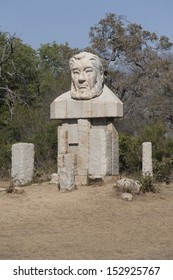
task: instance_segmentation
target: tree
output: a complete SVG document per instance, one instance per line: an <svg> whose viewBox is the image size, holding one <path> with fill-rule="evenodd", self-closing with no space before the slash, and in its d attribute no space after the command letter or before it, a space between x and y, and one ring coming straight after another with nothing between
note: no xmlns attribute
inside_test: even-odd
<svg viewBox="0 0 173 280"><path fill-rule="evenodd" d="M78 50L71 49L68 44L62 45L58 45L57 43L42 45L37 52L30 47L26 45L18 38L11 36L7 33L1 33L0 42L1 71L0 82L0 176L7 175L9 168L10 170L11 144L18 142L31 142L35 144L35 168L43 170L56 172L57 136L57 127L60 122L50 120L50 103L60 94L70 89L70 74L68 62L71 57Z"/></svg>
<svg viewBox="0 0 173 280"><path fill-rule="evenodd" d="M38 50L38 55L40 60L38 73L39 77L40 85L40 91L42 96L43 104L42 104L45 110L49 119L49 108L51 103L56 97L70 89L70 82L71 80L70 75L69 64L69 60L74 54L78 52L78 49L73 49L69 47L68 43L64 44L65 45L54 42L52 44L48 44L42 45Z"/></svg>
<svg viewBox="0 0 173 280"><path fill-rule="evenodd" d="M105 18L100 20L98 24L91 28L89 35L91 40L91 49L103 59L105 67L106 81L108 85L118 96L124 103L124 118L120 125L126 130L135 133L142 125L159 115L159 118L164 120L169 119L172 129L173 127L173 110L168 112L167 108L172 108L173 102L173 87L172 83L173 73L173 67L171 49L173 45L166 36L158 36L154 33L143 29L141 25L130 23L122 16L118 16L115 14L107 14ZM165 115L165 110L167 111Z"/></svg>
<svg viewBox="0 0 173 280"><path fill-rule="evenodd" d="M13 116L14 108L18 103L28 105L28 106L32 104L39 92L37 75L38 61L35 51L30 47L22 43L20 39L15 37L15 35L11 36L9 33L5 33L1 32L0 35L0 110L4 112L8 109L10 119L12 122Z"/></svg>

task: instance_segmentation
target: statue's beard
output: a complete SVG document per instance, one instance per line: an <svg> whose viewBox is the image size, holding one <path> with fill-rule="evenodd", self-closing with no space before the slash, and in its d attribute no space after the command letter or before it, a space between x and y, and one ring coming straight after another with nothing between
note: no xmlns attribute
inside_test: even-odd
<svg viewBox="0 0 173 280"><path fill-rule="evenodd" d="M74 99L79 99L77 100L81 99L86 100L91 99L98 96L102 93L103 89L103 85L100 83L96 83L92 89L88 88L89 87L84 88L80 88L80 89L75 87L74 82L72 82L71 89L71 97Z"/></svg>

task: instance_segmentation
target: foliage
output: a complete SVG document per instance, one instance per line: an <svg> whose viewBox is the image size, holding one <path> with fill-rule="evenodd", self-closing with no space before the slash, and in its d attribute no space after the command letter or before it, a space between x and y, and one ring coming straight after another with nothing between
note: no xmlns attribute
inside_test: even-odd
<svg viewBox="0 0 173 280"><path fill-rule="evenodd" d="M43 45L38 49L39 65L38 75L39 77L40 91L42 98L42 105L48 118L49 118L49 108L51 103L56 97L70 89L71 77L70 79L69 59L79 50L70 48L67 43L63 45L54 42L51 44L47 44Z"/></svg>
<svg viewBox="0 0 173 280"><path fill-rule="evenodd" d="M138 134L134 137L126 134L120 134L120 171L128 173L138 173L141 171L142 161L142 142L151 142L152 144L153 169L155 179L159 182L164 182L168 183L173 169L173 140L167 136L167 132L166 128L163 123L158 121L149 125L144 126L143 128L139 130Z"/></svg>
<svg viewBox="0 0 173 280"><path fill-rule="evenodd" d="M3 146L1 146L0 153L0 178L5 176L9 176L10 174L10 169L11 165L10 167L11 155L11 145L7 144Z"/></svg>
<svg viewBox="0 0 173 280"><path fill-rule="evenodd" d="M154 159L153 166L153 170L154 176L157 182L165 182L167 184L171 183L170 182L170 175L172 174L173 168L173 159L171 158L165 158L160 162Z"/></svg>
<svg viewBox="0 0 173 280"><path fill-rule="evenodd" d="M129 135L123 134L121 133L119 138L120 164L120 172L133 173L140 172L142 164L142 158L141 153L142 155L141 147L141 143L139 138L135 137L130 137Z"/></svg>
<svg viewBox="0 0 173 280"><path fill-rule="evenodd" d="M173 86L172 82L173 78L173 62L171 50L173 45L166 36L157 36L155 32L150 32L142 28L142 26L135 23L128 22L125 17L109 13L94 26L90 30L91 47L103 60L105 65L106 83L118 96L124 103L124 118L119 121L121 131L135 134L139 128L155 118L159 118L169 126L171 131L173 127ZM164 97L169 96L169 99Z"/></svg>
<svg viewBox="0 0 173 280"><path fill-rule="evenodd" d="M56 172L57 148L57 131L58 121L51 121L49 116L50 104L57 95L69 89L70 85L70 80L68 66L68 59L76 52L67 45L59 45L55 43L51 44L42 45L38 52L34 50L29 46L25 45L20 39L14 36L10 37L8 33L0 33L0 56L1 62L0 89L0 176L7 176L11 167L11 145L18 142L32 142L35 146L35 167L38 173L43 171L50 172Z"/></svg>
<svg viewBox="0 0 173 280"><path fill-rule="evenodd" d="M154 194L157 190L156 186L153 184L153 180L151 176L150 175L146 175L146 176L141 177L140 181L142 185L142 192L144 193L149 192L153 192Z"/></svg>
<svg viewBox="0 0 173 280"><path fill-rule="evenodd" d="M163 122L159 121L155 121L150 124L146 125L141 129L139 131L139 136L141 140L140 141L141 143L146 142L151 142L152 144L152 153L153 158L159 161L161 161L164 156L165 156L165 152L167 149L166 127L165 126Z"/></svg>
<svg viewBox="0 0 173 280"><path fill-rule="evenodd" d="M35 146L35 168L39 170L48 171L52 169L52 172L56 172L56 168L57 142L57 127L59 123L58 121L46 121L44 113L41 108L30 108L17 105L19 106L15 108L13 122L6 126L2 127L0 134L1 141L0 142L0 167L2 175L6 176L9 174L11 157L11 148L12 144L19 142L32 142Z"/></svg>
<svg viewBox="0 0 173 280"><path fill-rule="evenodd" d="M30 47L22 43L22 41L14 36L4 33L0 33L0 58L1 62L0 81L0 108L9 113L8 117L12 122L14 111L14 109L17 104L25 104L26 106L30 106L34 105L39 93L38 80L37 73L38 63L38 59L34 50ZM4 56L4 52L6 53Z"/></svg>

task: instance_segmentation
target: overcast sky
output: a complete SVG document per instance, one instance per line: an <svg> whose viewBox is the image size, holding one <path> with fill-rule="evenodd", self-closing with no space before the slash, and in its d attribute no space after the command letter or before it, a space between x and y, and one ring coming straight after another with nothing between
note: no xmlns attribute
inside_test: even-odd
<svg viewBox="0 0 173 280"><path fill-rule="evenodd" d="M7 31L12 34L15 33L22 39L24 43L31 45L35 49L39 48L41 44L56 42L60 44L68 42L71 47L86 48L89 44L89 38L88 34L91 27L99 22L100 19L105 17L106 13L115 13L118 15L124 15L129 22L140 24L149 31L155 32L159 35L167 35L173 43L173 0L0 0L0 27L1 31Z"/></svg>

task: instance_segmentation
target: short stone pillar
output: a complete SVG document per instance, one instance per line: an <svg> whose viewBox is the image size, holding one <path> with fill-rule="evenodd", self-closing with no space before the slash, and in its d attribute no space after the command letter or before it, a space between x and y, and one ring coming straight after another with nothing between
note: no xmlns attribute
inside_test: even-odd
<svg viewBox="0 0 173 280"><path fill-rule="evenodd" d="M51 119L57 119L62 120L62 125L58 127L58 164L59 186L60 190L64 191L73 189L78 185L86 185L89 179L103 179L107 176L113 177L119 175L119 148L118 133L114 125L114 117L123 117L123 103L117 97L103 82L103 68L100 59L91 53L83 52L70 59L70 66L72 78L72 83L71 90L59 96L52 102L50 111Z"/></svg>
<svg viewBox="0 0 173 280"><path fill-rule="evenodd" d="M30 143L18 143L12 145L12 162L11 177L15 185L25 185L29 183L33 180L34 168L34 144Z"/></svg>
<svg viewBox="0 0 173 280"><path fill-rule="evenodd" d="M142 174L143 176L147 176L148 175L153 176L152 158L152 143L150 142L144 142L142 145Z"/></svg>

